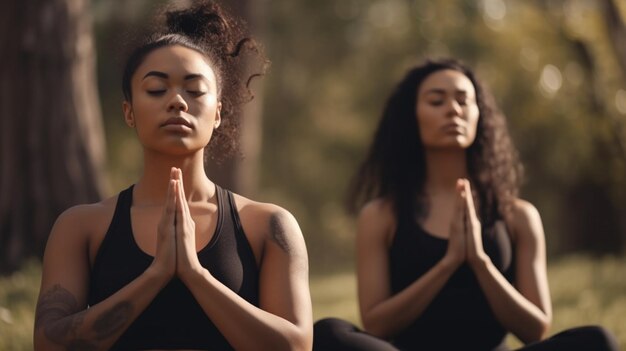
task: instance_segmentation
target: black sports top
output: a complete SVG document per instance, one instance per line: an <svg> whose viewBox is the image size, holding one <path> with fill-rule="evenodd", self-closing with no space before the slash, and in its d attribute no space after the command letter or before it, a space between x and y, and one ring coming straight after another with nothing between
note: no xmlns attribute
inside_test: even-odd
<svg viewBox="0 0 626 351"><path fill-rule="evenodd" d="M416 321L394 338L393 342L397 347L406 350L507 350L504 338L507 332L496 319L473 273L467 264L462 264ZM397 230L390 249L390 267L391 287L394 294L404 289L424 274L443 258L447 250L448 240L439 238L428 233L413 220L399 221ZM510 283L514 278L514 258L511 241L503 222L499 221L489 228L484 228L482 237L484 250L498 269Z"/></svg>
<svg viewBox="0 0 626 351"><path fill-rule="evenodd" d="M189 290L179 279L174 278L156 297L120 337L111 350L172 349L227 350L233 349L212 322L206 315ZM216 185L216 191L218 208L217 223L214 235L208 244L198 252L199 261L216 278L250 303L258 307L258 269L252 249L243 231L232 194ZM132 230L130 211L132 203L133 185L119 194L113 218L95 259L90 278L89 305L94 305L108 297L125 286L146 270L154 258L141 250L135 241Z"/></svg>

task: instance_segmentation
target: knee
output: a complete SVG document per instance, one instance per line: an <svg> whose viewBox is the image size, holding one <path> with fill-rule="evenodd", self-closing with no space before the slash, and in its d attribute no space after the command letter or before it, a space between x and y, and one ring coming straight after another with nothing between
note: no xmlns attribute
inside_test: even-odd
<svg viewBox="0 0 626 351"><path fill-rule="evenodd" d="M349 323L337 318L326 318L315 322L313 329L314 336L313 341L313 351L335 351L344 350L344 340L349 332L349 329L353 326Z"/></svg>
<svg viewBox="0 0 626 351"><path fill-rule="evenodd" d="M343 320L336 318L325 318L317 321L313 326L314 330L314 335L320 335L318 336L324 335L335 334L339 331L352 328L351 324Z"/></svg>
<svg viewBox="0 0 626 351"><path fill-rule="evenodd" d="M600 326L588 326L579 328L579 332L594 350L603 351L617 351L619 350L616 339L612 333L606 329Z"/></svg>

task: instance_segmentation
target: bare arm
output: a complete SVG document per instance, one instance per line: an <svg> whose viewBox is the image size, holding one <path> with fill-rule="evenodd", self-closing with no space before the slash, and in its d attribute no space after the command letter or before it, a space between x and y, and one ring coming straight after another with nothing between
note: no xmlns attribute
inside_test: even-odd
<svg viewBox="0 0 626 351"><path fill-rule="evenodd" d="M180 270L178 274L194 296L204 311L232 346L238 350L310 350L312 346L312 320L311 303L308 282L308 261L304 240L295 218L288 212L276 206L265 204L253 204L257 209L253 211L255 228L247 228L262 234L265 238L264 250L260 268L259 285L260 307L254 306L214 278L209 271L200 265L195 254L195 239L188 237L179 244L187 248L186 253L179 252L179 267L187 267ZM177 216L191 220L186 202L178 202L182 205L178 209ZM184 192L178 195L184 200ZM192 231L183 231L190 235Z"/></svg>
<svg viewBox="0 0 626 351"><path fill-rule="evenodd" d="M467 227L471 229L468 233L468 262L473 270L493 312L502 325L525 343L541 340L547 334L551 321L551 306L547 278L546 260L544 235L540 217L536 209L529 203L518 200L514 208L512 228L516 238L516 284L517 288L510 284L482 250L482 243L480 239L480 224L477 220L470 195L468 199L468 217L471 222ZM469 195L469 183L467 183L467 192Z"/></svg>
<svg viewBox="0 0 626 351"><path fill-rule="evenodd" d="M99 205L78 206L69 210L59 217L53 228L47 245L43 263L42 282L36 312L34 340L35 350L108 350L119 337L145 308L167 282L170 278L154 264L143 274L126 286L102 302L87 308L87 297L89 282L88 233L94 224L94 207Z"/></svg>
<svg viewBox="0 0 626 351"><path fill-rule="evenodd" d="M448 249L446 256L421 277L399 293L392 295L389 273L389 261L388 252L392 233L396 228L395 218L389 204L385 203L381 200L375 200L363 208L358 221L357 246L357 261L358 287L361 316L365 329L373 335L384 338L390 338L408 326L421 315L463 261L465 250L461 227L452 227ZM457 208L457 217L461 209Z"/></svg>

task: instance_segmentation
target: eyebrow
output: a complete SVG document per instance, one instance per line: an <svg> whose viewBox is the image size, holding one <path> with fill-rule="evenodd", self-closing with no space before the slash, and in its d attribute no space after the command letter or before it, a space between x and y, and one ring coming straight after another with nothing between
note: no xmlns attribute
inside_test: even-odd
<svg viewBox="0 0 626 351"><path fill-rule="evenodd" d="M169 75L163 72L157 71L150 71L141 79L144 79L150 76L153 76L164 79L169 79ZM188 74L184 76L184 80L202 79L206 81L206 77L201 74L197 74L193 73L195 74Z"/></svg>

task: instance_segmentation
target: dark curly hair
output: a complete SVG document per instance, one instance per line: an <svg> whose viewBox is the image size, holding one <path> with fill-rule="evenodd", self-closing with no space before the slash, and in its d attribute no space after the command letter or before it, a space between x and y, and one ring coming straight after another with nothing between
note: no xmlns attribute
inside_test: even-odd
<svg viewBox="0 0 626 351"><path fill-rule="evenodd" d="M476 140L466 149L468 173L473 187L478 216L485 225L489 225L509 212L513 201L518 194L522 176L522 168L515 148L508 133L505 118L496 106L494 98L478 80L472 70L458 60L450 59L428 60L423 64L410 70L397 86L387 101L372 144L366 157L352 180L348 194L348 208L353 214L366 202L374 198L385 198L390 200L397 216L409 216L404 218L424 217L428 212L428 203L424 191L426 176L426 164L424 147L421 140L416 116L417 94L422 83L432 73L447 69L461 72L470 79L476 91L476 97L479 114Z"/></svg>
<svg viewBox="0 0 626 351"><path fill-rule="evenodd" d="M249 36L245 25L241 20L234 17L212 0L193 1L189 7L181 8L170 6L163 8L158 16L151 34L144 37L134 44L134 48L128 57L123 71L122 90L126 101L132 102L131 78L148 54L159 48L178 45L197 51L208 59L216 76L218 91L218 100L222 102L220 128L216 129L207 147L207 155L218 161L238 154L239 150L238 144L241 107L243 103L248 102L254 97L249 88L251 80L258 76L264 75L269 63L266 59L259 44ZM258 67L259 72L249 73L249 66Z"/></svg>

